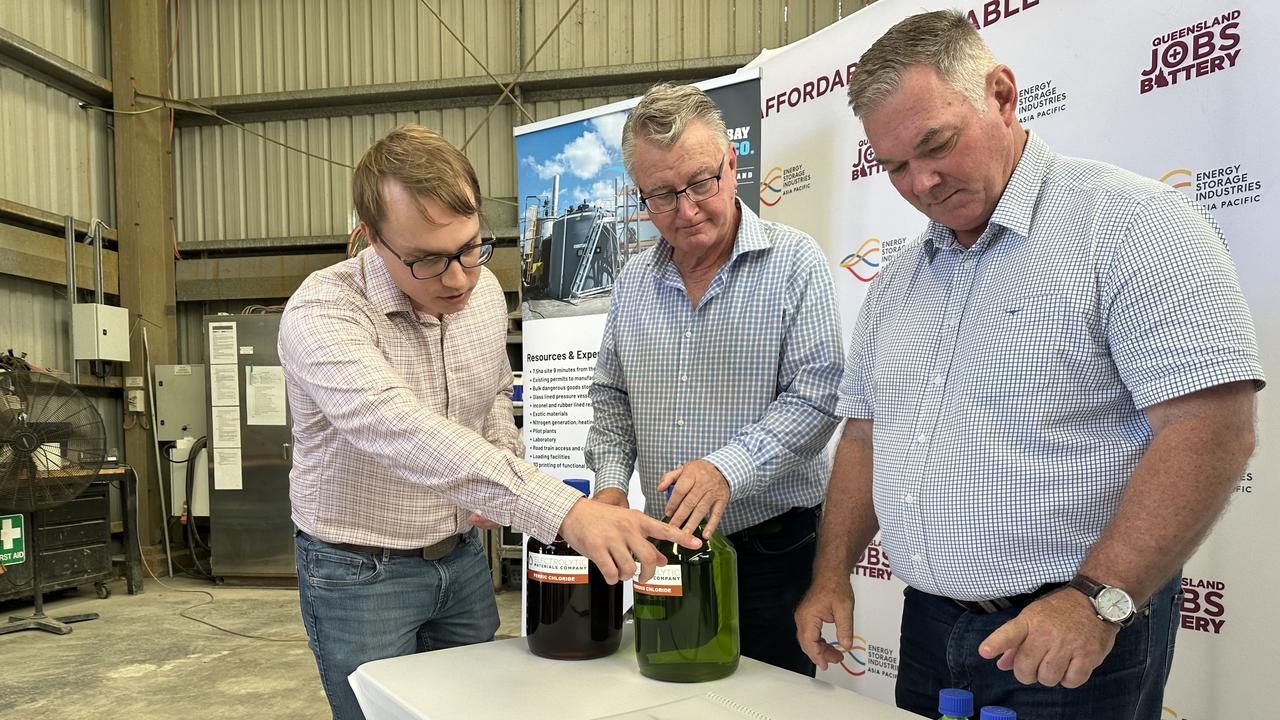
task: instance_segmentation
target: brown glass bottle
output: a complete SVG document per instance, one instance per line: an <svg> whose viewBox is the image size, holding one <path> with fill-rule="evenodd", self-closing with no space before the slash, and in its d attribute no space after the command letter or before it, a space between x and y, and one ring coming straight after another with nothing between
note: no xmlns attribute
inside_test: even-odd
<svg viewBox="0 0 1280 720"><path fill-rule="evenodd" d="M621 638L623 595L621 582L609 585L596 566L571 548L562 538L548 544L530 537L527 545L526 568L527 585L526 608L526 629L529 648L536 656L558 659L591 659L610 655L618 649ZM568 482L581 490L586 490L575 482Z"/></svg>

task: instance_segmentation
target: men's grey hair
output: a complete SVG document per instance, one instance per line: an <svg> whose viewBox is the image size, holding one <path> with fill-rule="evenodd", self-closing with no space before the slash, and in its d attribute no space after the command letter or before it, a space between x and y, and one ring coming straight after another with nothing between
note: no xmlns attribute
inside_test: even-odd
<svg viewBox="0 0 1280 720"><path fill-rule="evenodd" d="M996 65L996 61L976 29L959 10L945 10L914 15L900 21L879 38L861 57L850 79L848 90L849 103L856 116L863 117L874 110L898 89L903 73L912 66L922 65L936 69L941 77L984 113L987 108L985 97L986 77Z"/></svg>
<svg viewBox="0 0 1280 720"><path fill-rule="evenodd" d="M626 121L623 128L621 149L626 172L634 179L633 165L636 142L642 140L661 148L668 148L677 143L691 122L698 121L705 123L715 136L720 138L726 150L728 145L727 130L720 109L705 92L691 85L678 85L662 83L650 88L641 99Z"/></svg>

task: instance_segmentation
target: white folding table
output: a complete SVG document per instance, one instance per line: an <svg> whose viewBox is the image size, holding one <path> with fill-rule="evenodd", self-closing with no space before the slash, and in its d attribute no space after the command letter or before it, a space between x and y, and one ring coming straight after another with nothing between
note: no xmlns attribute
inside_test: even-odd
<svg viewBox="0 0 1280 720"><path fill-rule="evenodd" d="M525 639L519 638L369 662L360 667L348 678L369 720L585 720L605 717L708 720L735 718L766 720L836 718L843 720L919 720L914 715L828 683L786 671L743 657L735 674L717 681L698 683L670 683L649 679L638 673L629 624L624 629L624 645L610 657L587 661L556 661L537 657L530 653Z"/></svg>

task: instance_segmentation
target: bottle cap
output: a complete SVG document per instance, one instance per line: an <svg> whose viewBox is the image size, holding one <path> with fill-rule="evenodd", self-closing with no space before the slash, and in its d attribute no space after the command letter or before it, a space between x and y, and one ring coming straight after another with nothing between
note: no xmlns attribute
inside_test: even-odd
<svg viewBox="0 0 1280 720"><path fill-rule="evenodd" d="M665 491L665 500L669 501L672 495L675 488L675 484L670 485Z"/></svg>
<svg viewBox="0 0 1280 720"><path fill-rule="evenodd" d="M580 492L584 495L590 495L590 481L586 479L566 479L564 482Z"/></svg>
<svg viewBox="0 0 1280 720"><path fill-rule="evenodd" d="M981 709L980 720L1016 720L1016 712L1006 707L996 706L986 706Z"/></svg>
<svg viewBox="0 0 1280 720"><path fill-rule="evenodd" d="M938 710L942 715L947 716L965 718L971 717L973 713L973 696L971 692L961 689L948 688L939 691L939 703Z"/></svg>

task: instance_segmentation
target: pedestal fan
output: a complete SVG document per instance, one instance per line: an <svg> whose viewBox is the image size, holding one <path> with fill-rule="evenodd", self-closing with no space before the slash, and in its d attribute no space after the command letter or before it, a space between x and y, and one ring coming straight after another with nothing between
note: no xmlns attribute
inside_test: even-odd
<svg viewBox="0 0 1280 720"><path fill-rule="evenodd" d="M11 354L0 356L0 509L31 513L31 528L25 540L26 559L31 562L34 604L34 614L29 617L10 617L8 624L0 624L0 634L30 629L37 629L59 634L72 632L68 624L98 618L97 612L54 618L44 615L41 565L38 552L39 512L57 507L74 499L97 478L105 458L105 430L101 416L91 402L72 385L47 374L35 371Z"/></svg>

